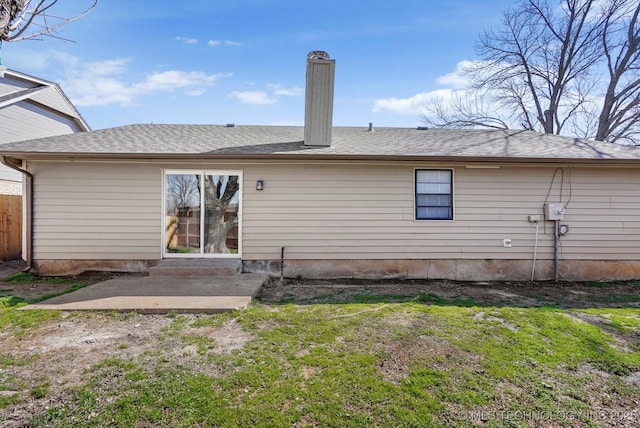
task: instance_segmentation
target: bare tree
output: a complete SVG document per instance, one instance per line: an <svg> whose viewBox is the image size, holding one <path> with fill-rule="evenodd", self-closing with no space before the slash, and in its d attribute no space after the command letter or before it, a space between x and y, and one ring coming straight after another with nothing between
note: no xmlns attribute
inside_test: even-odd
<svg viewBox="0 0 640 428"><path fill-rule="evenodd" d="M498 129L508 129L508 124L497 115L491 112L481 96L472 99L460 97L456 95L447 103L442 97L436 99L425 107L425 113L423 116L423 120L432 126L440 128L449 128L458 129L478 127L482 127Z"/></svg>
<svg viewBox="0 0 640 428"><path fill-rule="evenodd" d="M170 215L176 215L177 211L182 208L191 208L198 207L200 203L199 176L186 174L171 174L167 176L167 213Z"/></svg>
<svg viewBox="0 0 640 428"><path fill-rule="evenodd" d="M595 140L625 141L636 144L640 143L638 139L640 116L640 26L638 20L640 9L640 3L636 3L635 9L631 8L612 11L606 14L602 39L604 53L609 77L600 114L598 120L598 128L595 136Z"/></svg>
<svg viewBox="0 0 640 428"><path fill-rule="evenodd" d="M91 4L80 12L70 17L68 16L64 17L53 13L52 9L58 2L58 0L0 0L0 43L3 41L11 42L37 38L41 36L48 36L57 38L61 38L57 33L59 28L82 17L92 10L97 6L99 0L91 0Z"/></svg>
<svg viewBox="0 0 640 428"><path fill-rule="evenodd" d="M479 38L476 48L480 60L464 70L470 79L469 99L454 98L447 109L438 101L428 105L422 118L427 125L441 127L502 127L508 125L554 134L565 134L613 142L640 142L639 116L640 88L640 39L638 21L640 3L636 0L563 0L559 2L551 0L524 0L517 8L508 10L503 14L502 27L498 30L487 31ZM491 111L477 107L488 104L492 106Z"/></svg>

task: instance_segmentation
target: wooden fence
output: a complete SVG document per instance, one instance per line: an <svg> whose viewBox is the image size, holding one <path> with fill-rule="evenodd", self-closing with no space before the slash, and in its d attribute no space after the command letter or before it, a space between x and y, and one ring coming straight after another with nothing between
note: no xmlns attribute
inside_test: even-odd
<svg viewBox="0 0 640 428"><path fill-rule="evenodd" d="M0 260L12 260L21 258L22 242L22 197L18 195L0 195Z"/></svg>
<svg viewBox="0 0 640 428"><path fill-rule="evenodd" d="M200 226L199 209L194 214L190 213L179 216L166 216L166 248L171 252L180 252L180 249L186 250L190 248L200 248ZM237 252L238 248L238 227L236 223L236 227L227 235L226 241L226 245L229 250ZM225 214L225 221L228 220L227 214Z"/></svg>

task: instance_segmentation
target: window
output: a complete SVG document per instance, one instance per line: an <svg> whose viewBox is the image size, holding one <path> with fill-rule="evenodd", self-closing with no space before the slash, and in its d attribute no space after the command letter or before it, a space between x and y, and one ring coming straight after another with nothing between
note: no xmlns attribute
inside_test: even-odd
<svg viewBox="0 0 640 428"><path fill-rule="evenodd" d="M165 230L164 234L165 246L163 257L238 257L240 253L240 232L242 175L240 171L231 171L178 170L165 172L164 184Z"/></svg>
<svg viewBox="0 0 640 428"><path fill-rule="evenodd" d="M453 220L453 170L415 170L415 216L416 220Z"/></svg>

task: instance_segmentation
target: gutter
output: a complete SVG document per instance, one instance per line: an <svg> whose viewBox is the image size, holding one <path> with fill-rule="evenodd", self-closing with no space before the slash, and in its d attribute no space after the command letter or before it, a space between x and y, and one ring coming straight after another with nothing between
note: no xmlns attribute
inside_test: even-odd
<svg viewBox="0 0 640 428"><path fill-rule="evenodd" d="M6 156L2 156L0 159L0 163L26 176L27 180L26 199L26 242L24 243L26 247L26 257L27 267L24 271L29 271L33 270L33 243L34 245L33 236L33 192L33 175L29 172L18 165L15 161L10 159Z"/></svg>
<svg viewBox="0 0 640 428"><path fill-rule="evenodd" d="M152 153L118 152L37 152L3 151L0 155L27 160L88 160L93 161L138 160L144 161L159 160L167 161L176 160L262 160L331 161L374 161L386 162L390 161L399 162L438 162L461 163L488 164L498 163L505 164L569 164L594 165L624 165L637 166L640 162L640 158L582 158L540 157L458 156L436 155L371 155L353 154L313 153L268 153L264 154L256 153L185 153Z"/></svg>

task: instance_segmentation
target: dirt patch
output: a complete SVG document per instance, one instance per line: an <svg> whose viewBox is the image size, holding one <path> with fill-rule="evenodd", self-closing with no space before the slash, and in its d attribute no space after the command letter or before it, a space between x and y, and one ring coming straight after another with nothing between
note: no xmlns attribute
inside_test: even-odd
<svg viewBox="0 0 640 428"><path fill-rule="evenodd" d="M172 331L173 317L153 315L88 313L76 314L64 313L54 322L48 322L23 334L6 329L0 330L0 352L25 363L0 366L0 381L11 386L10 391L0 391L0 399L19 395L19 404L0 408L0 427L24 426L32 417L67 402L73 386L85 384L92 375L91 368L106 360L138 361L153 364L163 361L211 376L219 375L220 368L208 361L205 354L214 353L226 354L242 348L253 338L232 317L220 326L197 323L199 315L179 315L185 319L178 331ZM288 280L283 283L273 279L262 288L259 299L262 304L385 303L414 301L419 303L470 306L499 306L534 307L547 305L561 308L640 307L640 282L600 283L505 282L475 283L448 281L387 280L383 281L361 280L320 281L316 280ZM415 325L416 334L402 340L381 340L375 346L378 353L384 356L380 361L378 369L388 381L399 385L407 376L416 355L428 356L435 380L439 371L456 365L460 372L480 369L477 357L462 351L440 338L422 332L429 325ZM581 375L592 376L604 392L589 400L589 404L594 408L602 407L623 410L640 404L619 397L611 388L609 375L590 366L578 368ZM1 296L16 296L25 299L35 299L69 289L69 283L50 283L12 284L0 281ZM613 334L619 349L626 351L638 343L636 333L625 336L618 332L603 318L575 312L567 315L595 325ZM518 327L492 314L488 308L476 312L476 317L496 323L513 331ZM0 279L23 268L19 262L0 263ZM304 364L300 370L303 379L308 380L321 373L322 368ZM392 325L410 327L414 321L411 317L399 315L387 321ZM383 311L386 305L355 308L350 314L340 317L353 317L365 311ZM98 282L120 274L92 273L83 277L90 281ZM640 383L640 375L636 372L624 377L624 385L634 387ZM510 396L518 395L517 387L506 383L497 393ZM34 397L34 390L47 383L49 390L43 398ZM295 354L303 357L309 350L301 350Z"/></svg>
<svg viewBox="0 0 640 428"><path fill-rule="evenodd" d="M19 283L6 281L6 278L17 273L23 272L27 266L24 261L8 261L4 262L0 262L0 297L12 296L29 301L37 300L50 296L60 294L65 292L72 286L80 287L89 285L126 275L138 275L136 274L121 273L111 272L87 272L79 275L68 277L40 277L34 276L32 281L27 277L23 278Z"/></svg>
<svg viewBox="0 0 640 428"><path fill-rule="evenodd" d="M21 426L33 416L64 402L70 387L80 384L87 375L86 370L107 358L131 359L157 346L161 329L172 321L166 317L152 316L130 316L123 319L115 319L111 316L100 314L73 316L64 313L59 321L46 324L34 331L18 336L5 332L0 337L0 348L18 360L33 362L25 365L12 365L2 371L2 377L6 379L20 379L21 390L15 391L22 396L30 396L33 388L43 383L50 383L49 392L44 399L20 400L23 405L12 408L0 409L0 420L5 421L0 426ZM33 370L39 366L42 370Z"/></svg>
<svg viewBox="0 0 640 428"><path fill-rule="evenodd" d="M11 295L26 300L30 300L37 299L49 294L56 294L64 291L68 288L68 285L58 284L12 284L0 281L0 297Z"/></svg>
<svg viewBox="0 0 640 428"><path fill-rule="evenodd" d="M304 379L307 380L321 371L321 368L317 367L307 366L309 365L303 365L301 368L301 373Z"/></svg>
<svg viewBox="0 0 640 428"><path fill-rule="evenodd" d="M9 275L23 270L26 268L26 263L21 260L14 260L10 261L0 261L0 280Z"/></svg>
<svg viewBox="0 0 640 428"><path fill-rule="evenodd" d="M183 330L184 335L204 337L214 340L216 346L212 349L217 353L226 354L238 349L242 349L247 342L252 339L252 335L244 331L236 320L232 319L224 323L221 328L209 327L188 328Z"/></svg>
<svg viewBox="0 0 640 428"><path fill-rule="evenodd" d="M275 304L362 303L418 301L426 303L461 305L466 306L505 306L528 307L551 306L565 309L574 308L619 307L640 307L640 281L602 283L544 282L463 282L443 280L363 280L351 279L329 280L301 280L285 279L283 283L276 279L271 279L262 289L257 299L266 304Z"/></svg>
<svg viewBox="0 0 640 428"><path fill-rule="evenodd" d="M45 324L39 328L22 335L15 335L15 332L0 331L0 345L1 353L10 355L17 360L27 362L23 365L15 364L0 370L0 380L19 379L14 390L2 392L7 396L19 394L21 404L0 409L0 427L21 427L34 416L68 400L69 389L86 381L92 374L90 368L106 359L129 361L135 360L166 361L209 375L216 375L217 369L214 365L206 363L206 359L198 353L198 348L182 337L205 337L213 343L211 352L226 353L242 347L253 337L242 329L234 319L226 321L220 328L208 327L189 328L189 325L198 319L199 315L184 315L187 327L180 329L179 335L172 335L167 330L173 322L172 318L162 315L84 313L80 314L63 314L59 320ZM48 384L49 390L44 399L36 399L32 397L34 389L44 383ZM163 358L144 358L149 355L159 356Z"/></svg>
<svg viewBox="0 0 640 428"><path fill-rule="evenodd" d="M470 370L478 365L477 357L452 345L445 340L434 336L420 335L400 341L381 342L377 347L386 357L381 360L378 368L386 380L398 385L408 378L410 368L410 364L416 360L418 355L428 359L430 369L435 370L448 369L453 366L464 367Z"/></svg>

